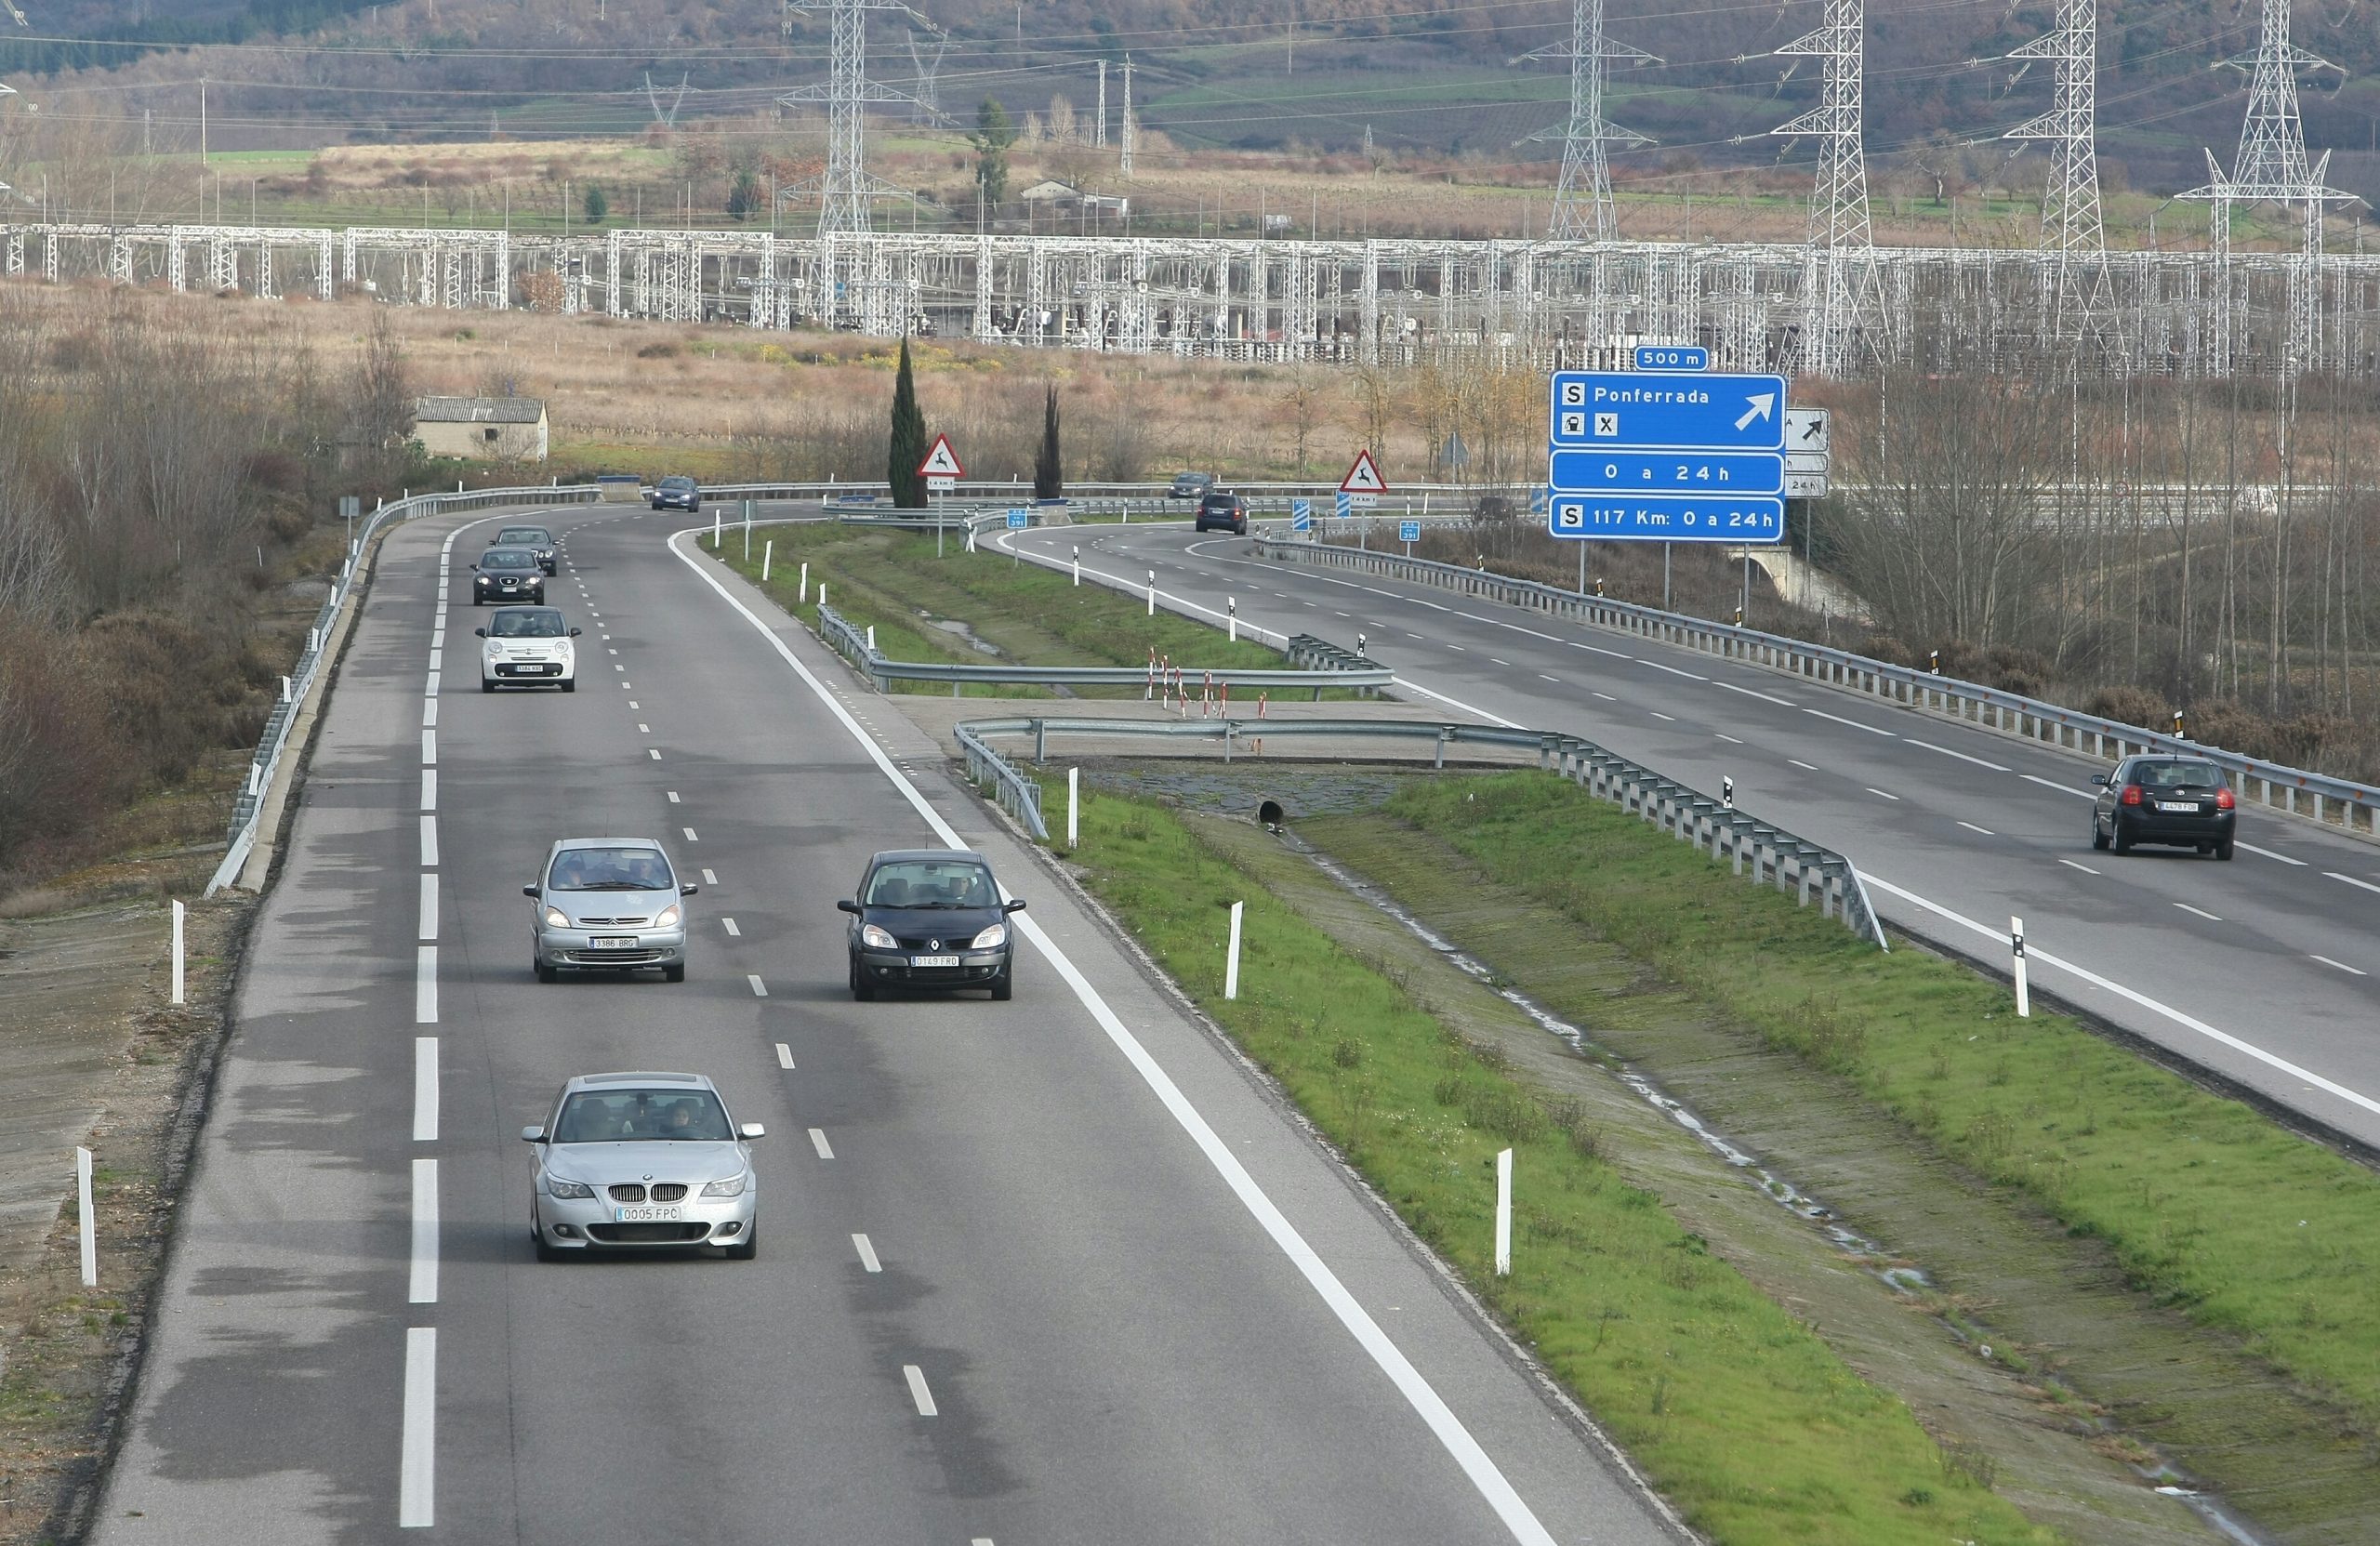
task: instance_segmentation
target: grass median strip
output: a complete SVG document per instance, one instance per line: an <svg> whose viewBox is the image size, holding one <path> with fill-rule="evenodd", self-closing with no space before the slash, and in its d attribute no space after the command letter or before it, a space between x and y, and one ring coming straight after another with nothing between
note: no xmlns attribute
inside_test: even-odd
<svg viewBox="0 0 2380 1546"><path fill-rule="evenodd" d="M2238 1337L2250 1352L2347 1410L2362 1435L2380 1422L2380 1177L2281 1129L2244 1104L2208 1092L2053 1013L2017 1021L2004 990L1961 965L1912 949L1880 955L1823 920L1705 863L1680 864L1680 844L1558 780L1517 774L1475 782L1408 785L1390 806L1395 815L1442 839L1500 882L1543 903L1809 1063L1839 1076L1950 1159L2030 1198L2074 1234L2104 1241L2136 1290L2200 1325Z"/></svg>
<svg viewBox="0 0 2380 1546"><path fill-rule="evenodd" d="M1859 1378L1822 1341L1674 1220L1653 1193L1624 1182L1602 1152L1600 1129L1577 1103L1549 1098L1514 1074L1506 1057L1454 1033L1384 971L1349 952L1170 813L1152 804L1096 795L1085 800L1080 863L1090 884L1170 973L1263 1065L1423 1238L1459 1270L1633 1455L1692 1523L1726 1546L1961 1540L1985 1545L2054 1539L1943 1454L1899 1401ZM1490 1269L1494 1153L1515 1149L1514 1274L1499 1279ZM1228 904L1247 903L1240 998L1221 998Z"/></svg>

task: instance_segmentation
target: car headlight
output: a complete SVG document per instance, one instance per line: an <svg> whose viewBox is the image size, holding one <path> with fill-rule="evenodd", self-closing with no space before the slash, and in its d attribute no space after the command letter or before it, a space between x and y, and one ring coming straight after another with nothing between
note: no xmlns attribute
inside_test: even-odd
<svg viewBox="0 0 2380 1546"><path fill-rule="evenodd" d="M548 927L564 929L573 927L570 920L561 909L548 905L544 911L544 921Z"/></svg>
<svg viewBox="0 0 2380 1546"><path fill-rule="evenodd" d="M677 927L681 920L681 909L675 904L663 909L654 918L654 927L660 929L668 929Z"/></svg>
<svg viewBox="0 0 2380 1546"><path fill-rule="evenodd" d="M971 947L978 949L996 947L1005 944L1008 938L1008 931L1005 922L995 922L983 930L971 941Z"/></svg>
<svg viewBox="0 0 2380 1546"><path fill-rule="evenodd" d="M568 1199L591 1199L594 1195L591 1187L587 1184L549 1174L546 1178L546 1184L549 1194L556 1198Z"/></svg>
<svg viewBox="0 0 2380 1546"><path fill-rule="evenodd" d="M863 945L884 949L897 949L898 945L894 938L881 927L872 924L865 924L860 932Z"/></svg>
<svg viewBox="0 0 2380 1546"><path fill-rule="evenodd" d="M705 1197L733 1197L741 1196L747 1187L748 1174L740 1174L732 1178L710 1182L703 1187L700 1195Z"/></svg>

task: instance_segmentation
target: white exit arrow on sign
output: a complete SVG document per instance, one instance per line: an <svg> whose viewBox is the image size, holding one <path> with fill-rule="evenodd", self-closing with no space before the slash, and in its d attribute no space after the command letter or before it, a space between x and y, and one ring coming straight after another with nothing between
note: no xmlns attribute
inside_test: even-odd
<svg viewBox="0 0 2380 1546"><path fill-rule="evenodd" d="M1747 401L1750 405L1746 413L1735 421L1735 428L1739 431L1748 428L1755 419L1765 420L1772 416L1776 400L1775 393L1748 394Z"/></svg>

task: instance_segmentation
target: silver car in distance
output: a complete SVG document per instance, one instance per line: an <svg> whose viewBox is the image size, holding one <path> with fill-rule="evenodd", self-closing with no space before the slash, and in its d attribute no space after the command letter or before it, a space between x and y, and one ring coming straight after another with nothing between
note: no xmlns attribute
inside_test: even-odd
<svg viewBox="0 0 2380 1546"><path fill-rule="evenodd" d="M522 1129L522 1138L533 1146L531 1229L539 1261L594 1251L719 1246L732 1259L751 1261L757 1254L757 1183L747 1143L765 1135L758 1122L734 1126L711 1079L699 1074L624 1072L575 1077L563 1085L546 1125Z"/></svg>
<svg viewBox="0 0 2380 1546"><path fill-rule="evenodd" d="M682 897L696 893L698 886L680 883L658 841L638 838L560 839L551 847L538 883L522 887L533 912L533 966L539 982L553 983L563 970L632 971L657 967L672 984L684 981L688 935Z"/></svg>

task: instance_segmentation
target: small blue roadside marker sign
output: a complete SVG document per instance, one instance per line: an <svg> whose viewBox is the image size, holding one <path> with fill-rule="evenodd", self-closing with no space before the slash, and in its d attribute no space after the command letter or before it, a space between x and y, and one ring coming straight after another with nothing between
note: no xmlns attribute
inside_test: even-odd
<svg viewBox="0 0 2380 1546"><path fill-rule="evenodd" d="M1006 512L1006 526L1011 529L1025 529L1029 522L1029 511L1025 509L1009 509Z"/></svg>
<svg viewBox="0 0 2380 1546"><path fill-rule="evenodd" d="M1302 498L1292 499L1290 510L1292 530L1302 532L1310 531L1312 526L1312 506L1310 500Z"/></svg>
<svg viewBox="0 0 2380 1546"><path fill-rule="evenodd" d="M1334 517L1342 519L1350 517L1354 498L1347 491L1340 490L1334 496Z"/></svg>
<svg viewBox="0 0 2380 1546"><path fill-rule="evenodd" d="M1409 545L1418 541L1421 535L1421 522L1417 520L1407 520L1400 522L1399 538L1402 543Z"/></svg>

